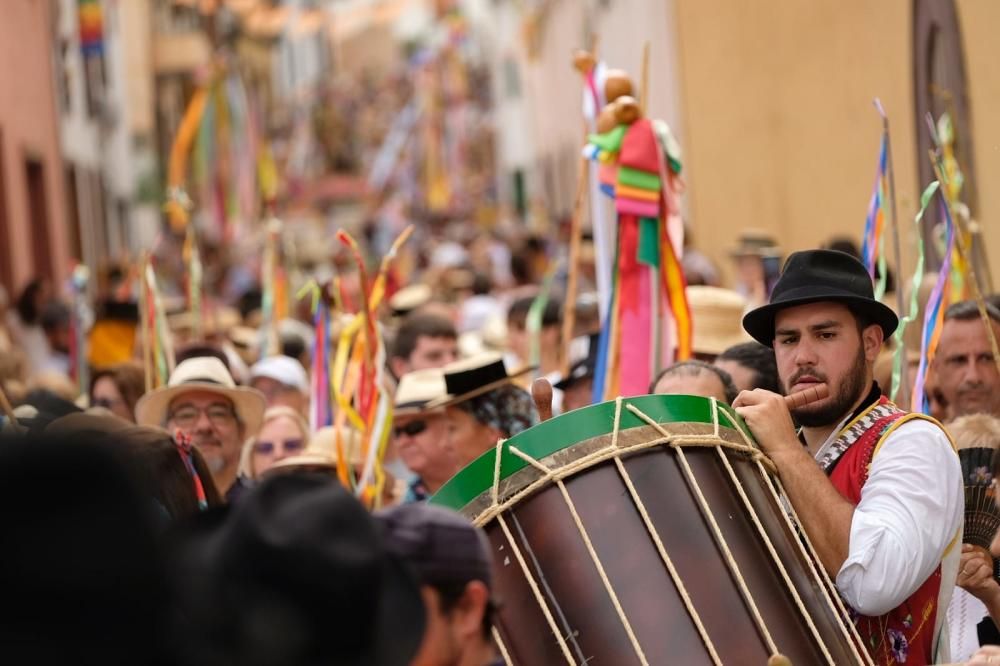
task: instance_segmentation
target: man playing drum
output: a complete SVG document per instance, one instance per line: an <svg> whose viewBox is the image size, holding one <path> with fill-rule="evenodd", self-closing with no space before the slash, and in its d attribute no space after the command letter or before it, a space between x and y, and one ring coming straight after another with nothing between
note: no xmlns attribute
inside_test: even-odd
<svg viewBox="0 0 1000 666"><path fill-rule="evenodd" d="M733 404L775 466L789 498L821 560L850 608L859 632L876 663L928 664L947 657L947 640L939 641L960 558L963 511L963 490L959 460L947 435L935 421L922 415L905 413L888 400L873 379L873 365L883 343L899 325L895 313L873 297L872 281L862 264L846 253L820 250L791 254L767 304L748 313L742 323L751 337L775 349L780 382L787 395L826 385L826 397L789 410L783 396L761 389L741 392Z"/></svg>

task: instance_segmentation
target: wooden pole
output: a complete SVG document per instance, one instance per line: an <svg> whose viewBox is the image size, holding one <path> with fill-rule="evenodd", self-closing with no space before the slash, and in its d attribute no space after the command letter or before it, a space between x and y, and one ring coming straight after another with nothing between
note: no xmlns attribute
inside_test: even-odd
<svg viewBox="0 0 1000 666"><path fill-rule="evenodd" d="M582 241L582 218L587 192L589 188L588 167L588 162L587 158L581 158L577 176L578 177L570 232L569 247L567 286L564 301L563 325L561 340L561 377L567 377L570 369L570 344L574 336L576 312L575 306L578 288L579 259Z"/></svg>
<svg viewBox="0 0 1000 666"><path fill-rule="evenodd" d="M140 283L139 296L140 318L140 333L143 352L143 364L145 384L145 392L150 392L153 388L153 366L150 333L149 304L147 291L148 287L147 268L149 259L147 254L143 254L140 263Z"/></svg>
<svg viewBox="0 0 1000 666"><path fill-rule="evenodd" d="M641 78L641 90L639 102L640 108L642 113L642 117L646 117L648 106L649 82L649 70L650 48L650 42L647 40L644 44L642 57Z"/></svg>
<svg viewBox="0 0 1000 666"><path fill-rule="evenodd" d="M582 218L590 184L588 159L581 157L578 170L573 212L571 220L567 274L567 286L565 294L560 356L561 364L560 373L563 378L568 376L571 364L569 351L574 332L576 316L576 301L578 288L579 258L582 241ZM599 38L597 33L592 33L590 44L590 53L595 63ZM589 129L585 119L582 134L582 143L586 145ZM595 109L598 114L601 109Z"/></svg>

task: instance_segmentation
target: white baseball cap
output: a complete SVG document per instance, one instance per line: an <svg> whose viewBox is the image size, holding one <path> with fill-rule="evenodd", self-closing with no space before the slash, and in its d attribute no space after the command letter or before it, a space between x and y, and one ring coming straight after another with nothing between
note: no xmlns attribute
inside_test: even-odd
<svg viewBox="0 0 1000 666"><path fill-rule="evenodd" d="M305 394L309 394L309 381L305 370L299 361L288 356L274 355L260 360L251 367L250 374L250 381L259 378L269 378L287 386L294 388Z"/></svg>

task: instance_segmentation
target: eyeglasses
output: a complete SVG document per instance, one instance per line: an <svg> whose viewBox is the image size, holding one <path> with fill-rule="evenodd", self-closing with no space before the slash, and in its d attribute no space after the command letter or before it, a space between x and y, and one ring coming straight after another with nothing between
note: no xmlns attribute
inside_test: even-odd
<svg viewBox="0 0 1000 666"><path fill-rule="evenodd" d="M236 420L236 414L232 408L224 405L210 405L204 409L189 405L176 409L169 417L176 425L186 429L196 425L202 412L206 415L213 426L222 427L231 425Z"/></svg>
<svg viewBox="0 0 1000 666"><path fill-rule="evenodd" d="M428 426L427 422L423 420L417 420L408 422L404 425L396 427L392 431L397 438L403 434L405 434L412 437L424 432Z"/></svg>
<svg viewBox="0 0 1000 666"><path fill-rule="evenodd" d="M294 454L300 451L304 448L304 441L301 439L289 439L289 440L270 442L272 441L259 441L254 444L254 452L263 455L270 455L274 453L278 444L281 444L284 453Z"/></svg>

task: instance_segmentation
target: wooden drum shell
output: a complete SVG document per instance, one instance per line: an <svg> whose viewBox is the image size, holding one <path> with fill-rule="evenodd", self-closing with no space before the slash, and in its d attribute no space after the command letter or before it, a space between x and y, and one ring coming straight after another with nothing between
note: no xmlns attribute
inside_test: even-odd
<svg viewBox="0 0 1000 666"><path fill-rule="evenodd" d="M858 664L862 652L842 610L799 536L792 530L769 474L747 452L706 444L707 437L745 447L748 440L736 416L704 398L651 396L628 400L656 420L697 413L698 419L662 424L680 448L668 444L644 445L664 436L656 427L620 417L622 429L605 428L610 402L563 415L508 441L502 451L502 469L517 460L510 448L543 452L553 447L559 420L567 419L560 431L580 426L567 417L586 418L588 409L603 408L593 436L535 460L546 468L558 470L598 451L620 451L618 464L613 456L578 468L562 479L569 503L555 479L543 479L544 473L530 464L500 477L496 499L524 496L492 516L493 488L462 505L463 513L483 524L493 547L495 596L502 603L496 622L497 633L511 664L641 664L640 650L647 664L713 664L712 649L724 664L765 664L775 649L796 664ZM685 591L674 581L625 478L629 479ZM736 477L786 573L790 587L759 531L732 475ZM454 506L459 496L446 491L434 501ZM699 498L699 490L718 528L721 543ZM549 622L530 580L535 583L553 620ZM620 613L608 590L609 584L620 605ZM496 463L492 451L482 465ZM553 630L553 622L564 640L561 645ZM584 533L588 536L597 560L588 549ZM731 551L732 563L727 559L722 543ZM685 460L697 487L685 473ZM579 530L571 503L584 530ZM699 445L683 445L687 438Z"/></svg>

